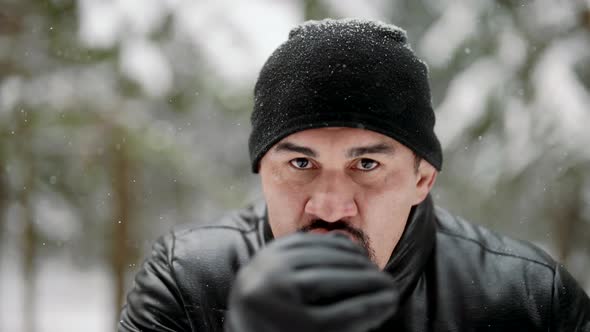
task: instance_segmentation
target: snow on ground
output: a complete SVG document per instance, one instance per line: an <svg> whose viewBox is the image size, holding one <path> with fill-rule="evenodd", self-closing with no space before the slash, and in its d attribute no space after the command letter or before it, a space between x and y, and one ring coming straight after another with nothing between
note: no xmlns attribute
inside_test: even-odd
<svg viewBox="0 0 590 332"><path fill-rule="evenodd" d="M53 258L42 262L39 267L35 294L36 298L35 332L101 332L114 330L115 319L112 309L112 291L111 282L106 272L96 268L92 268L86 271L80 271L64 260ZM24 284L21 265L17 260L10 258L5 255L0 255L0 290L0 331L25 332L23 316L24 294Z"/></svg>

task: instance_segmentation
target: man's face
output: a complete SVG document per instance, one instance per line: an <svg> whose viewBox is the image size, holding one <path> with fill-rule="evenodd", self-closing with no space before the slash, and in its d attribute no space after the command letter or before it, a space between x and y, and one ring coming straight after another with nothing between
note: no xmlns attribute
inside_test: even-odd
<svg viewBox="0 0 590 332"><path fill-rule="evenodd" d="M260 172L264 195L268 208L269 222L275 237L285 236L301 230L320 233L331 231L342 232L366 248L374 262L382 269L388 261L404 230L411 207L424 200L435 181L437 170L424 160L416 170L413 152L392 138L372 131L354 128L331 127L306 130L292 134L273 146L260 161Z"/></svg>

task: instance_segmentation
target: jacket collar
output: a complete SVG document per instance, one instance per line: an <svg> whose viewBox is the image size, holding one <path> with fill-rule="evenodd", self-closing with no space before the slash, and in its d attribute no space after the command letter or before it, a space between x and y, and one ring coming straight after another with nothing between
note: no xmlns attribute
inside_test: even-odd
<svg viewBox="0 0 590 332"><path fill-rule="evenodd" d="M435 218L434 207L431 196L429 194L426 199L421 203L412 208L404 231L389 260L384 269L387 273L391 274L399 288L401 298L401 302L410 294L423 271L433 251L435 238ZM262 199L257 205L257 215L262 216L260 219L263 225L259 229L259 236L265 244L271 241L274 237L268 221L268 213L266 205Z"/></svg>
<svg viewBox="0 0 590 332"><path fill-rule="evenodd" d="M421 203L413 207L411 211L404 231L389 260L383 270L391 274L399 288L400 294L400 302L404 301L414 288L428 261L434 249L435 237L435 218L434 207L431 196L429 194L426 199Z"/></svg>

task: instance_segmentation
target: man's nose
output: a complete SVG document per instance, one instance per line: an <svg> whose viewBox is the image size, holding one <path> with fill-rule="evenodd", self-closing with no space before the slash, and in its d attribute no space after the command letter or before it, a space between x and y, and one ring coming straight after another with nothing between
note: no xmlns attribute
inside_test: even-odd
<svg viewBox="0 0 590 332"><path fill-rule="evenodd" d="M314 187L310 198L307 202L305 208L305 212L325 221L334 222L343 218L357 216L358 210L354 197L355 183L347 175L327 174L320 178L316 179L317 183Z"/></svg>

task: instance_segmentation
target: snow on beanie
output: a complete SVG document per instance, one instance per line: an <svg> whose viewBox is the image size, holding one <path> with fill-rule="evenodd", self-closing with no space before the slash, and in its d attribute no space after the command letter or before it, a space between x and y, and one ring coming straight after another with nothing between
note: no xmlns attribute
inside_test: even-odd
<svg viewBox="0 0 590 332"><path fill-rule="evenodd" d="M249 149L253 172L258 173L259 161L272 146L290 134L307 129L323 127L347 127L368 129L388 136L402 143L439 170L442 166L442 153L440 144L433 130L435 122L428 80L427 65L417 58L407 42L406 32L396 26L375 21L356 19L326 19L319 21L307 21L290 31L288 40L277 48L262 67L254 91L254 108L251 118L252 130L249 140Z"/></svg>

